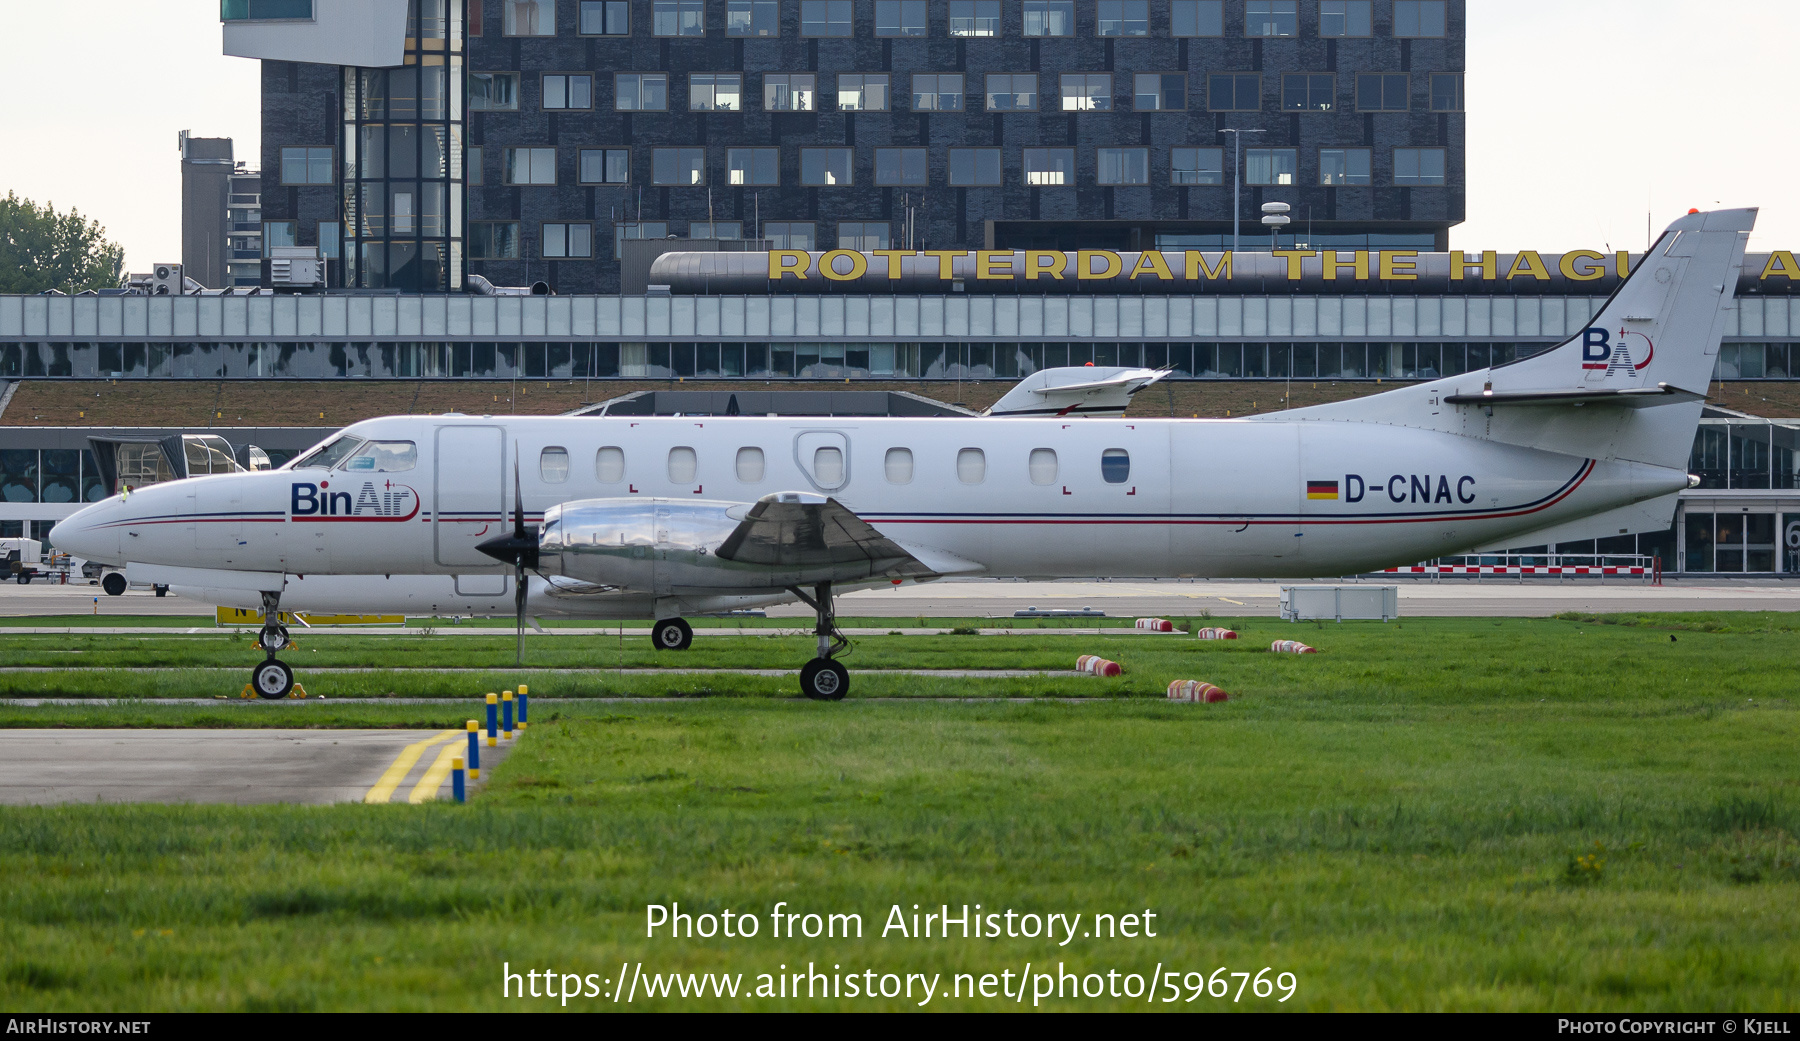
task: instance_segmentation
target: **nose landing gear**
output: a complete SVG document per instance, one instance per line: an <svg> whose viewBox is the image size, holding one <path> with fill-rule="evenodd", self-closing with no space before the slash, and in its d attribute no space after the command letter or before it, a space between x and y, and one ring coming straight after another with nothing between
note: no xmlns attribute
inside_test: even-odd
<svg viewBox="0 0 1800 1041"><path fill-rule="evenodd" d="M800 672L801 690L811 700L840 701L847 695L850 681L849 671L833 657L849 648L849 641L837 630L830 582L816 584L813 594L809 595L797 587L789 587L789 591L815 610L817 621L815 632L818 640L818 657L808 662Z"/></svg>
<svg viewBox="0 0 1800 1041"><path fill-rule="evenodd" d="M292 669L276 658L276 653L287 648L291 642L287 628L280 623L279 604L280 593L263 592L262 597L265 623L258 635L257 645L266 654L266 660L253 670L251 685L256 695L267 700L285 699L293 689L295 681Z"/></svg>

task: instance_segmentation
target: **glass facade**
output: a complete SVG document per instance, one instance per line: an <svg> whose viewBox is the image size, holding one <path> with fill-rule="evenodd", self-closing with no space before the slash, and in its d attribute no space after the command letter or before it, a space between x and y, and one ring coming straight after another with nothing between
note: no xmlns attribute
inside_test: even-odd
<svg viewBox="0 0 1800 1041"><path fill-rule="evenodd" d="M462 287L464 207L464 0L412 0L403 67L391 69L343 69L341 134L342 280L345 286L412 291L454 291Z"/></svg>

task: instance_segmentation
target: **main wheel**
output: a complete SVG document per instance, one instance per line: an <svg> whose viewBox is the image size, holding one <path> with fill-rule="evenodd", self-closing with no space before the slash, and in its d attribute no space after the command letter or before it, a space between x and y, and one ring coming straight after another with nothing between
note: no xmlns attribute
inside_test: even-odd
<svg viewBox="0 0 1800 1041"><path fill-rule="evenodd" d="M823 658L814 658L801 669L800 678L802 691L808 699L826 701L839 701L845 697L849 688L849 674L847 669L835 660Z"/></svg>
<svg viewBox="0 0 1800 1041"><path fill-rule="evenodd" d="M686 650L692 643L692 627L680 618L658 620L653 628L653 643L658 650Z"/></svg>
<svg viewBox="0 0 1800 1041"><path fill-rule="evenodd" d="M165 597L169 591L168 585L153 585L154 595L159 598Z"/></svg>
<svg viewBox="0 0 1800 1041"><path fill-rule="evenodd" d="M287 665L271 657L253 671L252 687L261 698L269 700L278 700L286 698L294 687L294 673Z"/></svg>
<svg viewBox="0 0 1800 1041"><path fill-rule="evenodd" d="M112 572L105 575L101 583L103 591L110 596L121 596L127 591L128 583L124 574L117 572Z"/></svg>

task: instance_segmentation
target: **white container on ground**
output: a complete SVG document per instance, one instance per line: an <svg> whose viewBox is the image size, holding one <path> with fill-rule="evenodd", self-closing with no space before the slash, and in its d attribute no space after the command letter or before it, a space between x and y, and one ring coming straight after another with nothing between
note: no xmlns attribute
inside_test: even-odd
<svg viewBox="0 0 1800 1041"><path fill-rule="evenodd" d="M1342 586L1283 586L1280 595L1280 617L1289 621L1324 620L1376 620L1387 621L1398 618L1397 599L1397 586L1346 585Z"/></svg>

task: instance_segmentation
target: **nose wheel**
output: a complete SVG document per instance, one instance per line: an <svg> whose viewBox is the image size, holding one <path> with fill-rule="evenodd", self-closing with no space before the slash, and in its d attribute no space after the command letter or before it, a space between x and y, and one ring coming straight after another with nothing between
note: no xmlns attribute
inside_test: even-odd
<svg viewBox="0 0 1800 1041"><path fill-rule="evenodd" d="M267 700L286 699L296 685L293 670L275 657L276 653L289 647L291 642L287 628L280 624L279 593L266 593L262 594L265 622L257 637L257 647L266 654L266 660L253 670L251 685L253 691L260 697Z"/></svg>
<svg viewBox="0 0 1800 1041"><path fill-rule="evenodd" d="M840 701L847 695L850 683L849 670L834 658L846 651L851 645L836 628L831 583L817 583L811 595L794 586L788 590L815 610L817 621L815 632L818 642L818 656L801 668L800 678L802 692L808 699L824 701Z"/></svg>

